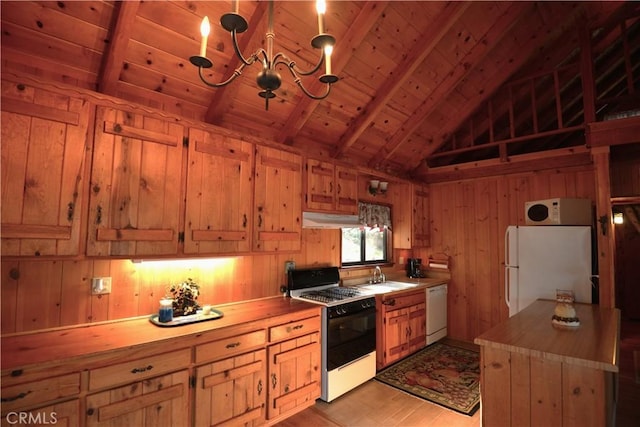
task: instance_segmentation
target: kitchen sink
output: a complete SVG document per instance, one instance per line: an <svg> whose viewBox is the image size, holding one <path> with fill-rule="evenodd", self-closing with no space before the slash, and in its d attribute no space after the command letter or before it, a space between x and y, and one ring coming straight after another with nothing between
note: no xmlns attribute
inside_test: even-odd
<svg viewBox="0 0 640 427"><path fill-rule="evenodd" d="M368 284L360 286L360 288L373 293L384 293L413 288L419 285L417 284L405 282L388 281L384 282L375 284Z"/></svg>

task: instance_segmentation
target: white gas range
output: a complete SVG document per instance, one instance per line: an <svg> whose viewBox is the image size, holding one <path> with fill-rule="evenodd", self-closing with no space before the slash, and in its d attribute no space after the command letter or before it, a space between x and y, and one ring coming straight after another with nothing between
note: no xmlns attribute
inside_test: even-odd
<svg viewBox="0 0 640 427"><path fill-rule="evenodd" d="M321 268L293 270L289 271L287 290L289 296L322 305L322 327L321 331L322 365L321 399L329 402L374 377L376 373L376 325L375 296L356 287L341 287L338 267L326 267Z"/></svg>

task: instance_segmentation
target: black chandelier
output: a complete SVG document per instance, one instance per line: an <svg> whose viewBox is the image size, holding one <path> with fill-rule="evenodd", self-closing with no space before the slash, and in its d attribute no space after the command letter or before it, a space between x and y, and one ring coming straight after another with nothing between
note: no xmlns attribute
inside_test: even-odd
<svg viewBox="0 0 640 427"><path fill-rule="evenodd" d="M268 17L268 29L266 35L267 49L261 48L246 59L241 52L237 40L237 34L245 32L248 28L248 22L238 13L239 7L238 0L232 0L233 12L224 14L220 19L221 26L230 33L235 52L241 63L240 65L227 80L219 83L208 82L203 75L203 69L211 68L213 64L206 56L207 40L210 30L208 17L204 17L201 26L201 33L202 37L200 55L190 57L190 62L198 67L201 80L210 87L223 87L235 80L242 72L245 67L257 63L261 63L262 69L257 76L257 84L263 90L259 92L259 96L265 99L265 109L268 110L269 99L276 97L275 92L281 85L281 77L275 68L280 65L285 65L291 73L294 81L306 96L316 100L324 99L329 95L332 84L338 81L338 77L331 73L331 56L335 43L335 39L332 35L324 33L324 15L326 11L326 4L324 0L316 0L316 6L318 17L318 34L311 39L311 46L316 49L321 49L321 54L318 62L313 69L306 71L299 69L294 61L288 58L284 53L280 52L273 55L273 42L275 35L273 29L273 0L269 0ZM324 62L326 72L319 77L320 82L326 84L325 94L315 95L309 92L303 85L300 76L308 76L317 72Z"/></svg>

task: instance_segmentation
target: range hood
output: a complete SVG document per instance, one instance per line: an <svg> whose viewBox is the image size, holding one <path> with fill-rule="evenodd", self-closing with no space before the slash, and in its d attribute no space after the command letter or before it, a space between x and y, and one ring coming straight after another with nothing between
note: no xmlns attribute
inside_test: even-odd
<svg viewBox="0 0 640 427"><path fill-rule="evenodd" d="M361 226L357 215L352 215L330 214L311 212L303 212L303 218L302 227L305 228L328 229L352 228Z"/></svg>

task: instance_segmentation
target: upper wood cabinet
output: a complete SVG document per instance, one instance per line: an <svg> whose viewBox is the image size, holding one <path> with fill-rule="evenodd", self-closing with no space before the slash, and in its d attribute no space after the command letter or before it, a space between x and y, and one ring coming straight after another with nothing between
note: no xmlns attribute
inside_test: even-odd
<svg viewBox="0 0 640 427"><path fill-rule="evenodd" d="M76 255L80 253L81 215L86 198L85 181L86 136L90 114L89 104L83 99L21 83L2 80L2 113L1 154L2 184L1 214L2 222L2 256L59 256Z"/></svg>
<svg viewBox="0 0 640 427"><path fill-rule="evenodd" d="M264 146L255 146L255 157L253 235L253 251L299 251L301 247L302 181L302 165L301 156L297 154Z"/></svg>
<svg viewBox="0 0 640 427"><path fill-rule="evenodd" d="M426 247L430 246L430 218L429 214L430 210L429 196L428 187L415 184L413 192L412 232L412 247Z"/></svg>
<svg viewBox="0 0 640 427"><path fill-rule="evenodd" d="M322 211L346 213L357 213L358 209L358 200L357 173L347 167L336 165L330 162L313 159L307 159L306 166L306 182L305 209L312 211Z"/></svg>
<svg viewBox="0 0 640 427"><path fill-rule="evenodd" d="M250 240L252 219L253 169L254 150L253 144L199 129L190 129L187 173L184 253L230 253L249 252L251 248Z"/></svg>
<svg viewBox="0 0 640 427"><path fill-rule="evenodd" d="M95 125L93 162L91 176L87 255L129 256L177 254L181 211L183 207L181 200L184 127L174 121L107 107L97 107Z"/></svg>

